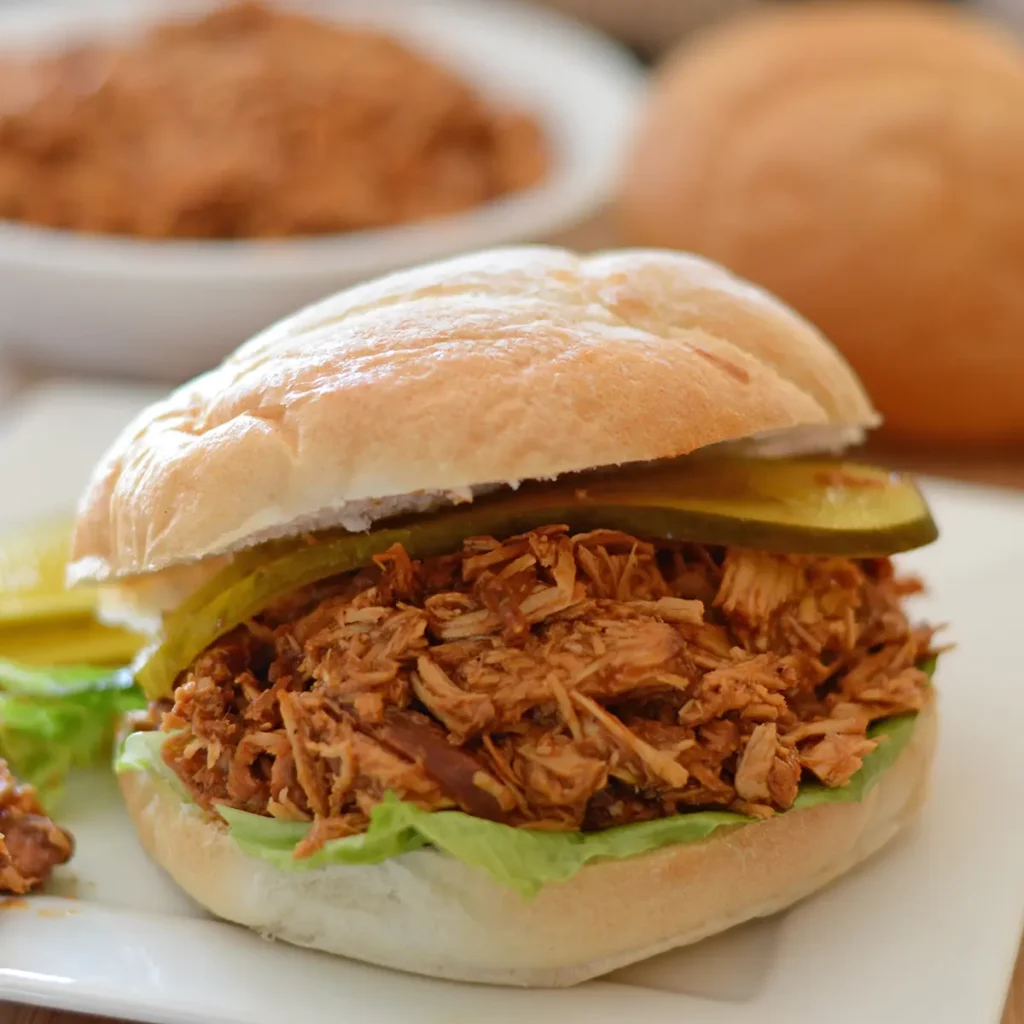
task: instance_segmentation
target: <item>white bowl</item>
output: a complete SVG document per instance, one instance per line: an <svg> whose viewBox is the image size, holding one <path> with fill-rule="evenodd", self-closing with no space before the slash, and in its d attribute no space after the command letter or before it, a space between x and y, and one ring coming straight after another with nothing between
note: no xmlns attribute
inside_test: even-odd
<svg viewBox="0 0 1024 1024"><path fill-rule="evenodd" d="M151 241L72 233L0 221L0 348L34 363L84 371L180 379L213 364L251 334L303 304L364 278L418 262L496 244L549 239L590 218L605 202L617 178L621 156L642 92L643 75L628 53L592 31L549 11L505 0L302 0L289 5L326 17L380 27L451 66L486 94L530 112L542 122L553 149L553 168L540 186L481 206L467 213L412 225L329 236L275 241ZM211 6L179 0L74 0L59 4L31 1L0 11L0 48L54 46L71 39L131 33L174 12Z"/></svg>

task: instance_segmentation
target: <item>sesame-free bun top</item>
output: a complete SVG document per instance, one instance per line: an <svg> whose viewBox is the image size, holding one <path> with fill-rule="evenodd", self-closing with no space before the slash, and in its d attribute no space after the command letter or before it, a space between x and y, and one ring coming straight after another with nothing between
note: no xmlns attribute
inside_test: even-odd
<svg viewBox="0 0 1024 1024"><path fill-rule="evenodd" d="M143 412L123 433L99 464L80 504L71 557L72 580L130 577L242 547L268 537L335 525L364 530L374 518L470 497L474 488L689 453L709 445L759 435L794 438L793 447L835 447L856 439L877 418L854 373L818 331L777 300L704 259L673 252L628 250L584 258L557 248L523 247L487 251L394 274L335 295L267 329L214 369Z"/></svg>
<svg viewBox="0 0 1024 1024"><path fill-rule="evenodd" d="M623 236L629 243L686 248L719 260L793 304L833 340L865 381L892 437L913 442L1024 443L1024 198L1024 44L981 18L948 4L879 2L775 5L736 19L681 47L660 68L624 176L619 212Z"/></svg>

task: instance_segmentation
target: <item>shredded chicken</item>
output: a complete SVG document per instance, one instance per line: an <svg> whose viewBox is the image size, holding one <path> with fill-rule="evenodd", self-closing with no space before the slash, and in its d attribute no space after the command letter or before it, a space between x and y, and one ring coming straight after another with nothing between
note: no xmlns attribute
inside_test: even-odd
<svg viewBox="0 0 1024 1024"><path fill-rule="evenodd" d="M44 812L32 787L18 783L10 772L5 761L0 757L0 892L26 893L45 882L55 867L67 861L72 853L72 840L69 834L57 826Z"/></svg>
<svg viewBox="0 0 1024 1024"><path fill-rule="evenodd" d="M212 812L217 804L314 825L297 854L313 853L324 841L364 830L373 807L389 792L429 810L452 809L530 829L596 829L703 808L726 808L764 817L791 806L804 776L834 787L846 784L878 742L865 735L873 720L921 708L927 698L926 675L916 666L932 652L932 629L909 625L900 603L918 584L895 579L889 560L794 557L681 543L651 544L609 529L576 535L553 525L511 539L472 538L456 554L415 563L398 547L377 558L375 566L295 593L215 643L182 674L162 727L172 734L163 754L200 804Z"/></svg>

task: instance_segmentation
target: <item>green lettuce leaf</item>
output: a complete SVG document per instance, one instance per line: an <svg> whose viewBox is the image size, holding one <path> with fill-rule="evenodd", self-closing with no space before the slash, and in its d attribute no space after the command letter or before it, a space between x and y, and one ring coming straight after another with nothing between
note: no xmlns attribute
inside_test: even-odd
<svg viewBox="0 0 1024 1024"><path fill-rule="evenodd" d="M546 884L567 880L589 862L600 859L621 859L647 853L667 845L702 841L720 829L748 824L756 820L731 812L698 811L591 833L533 832L488 821L455 811L427 812L389 795L373 812L367 833L328 842L309 858L294 859L294 846L306 836L310 826L300 822L285 822L223 806L218 809L241 850L289 872L305 871L332 864L372 864L430 845L488 872L494 879L530 899ZM865 760L862 768L846 786L832 790L813 782L802 785L794 807L806 807L825 802L853 802L861 799L903 750L913 731L914 715L905 715L878 723L871 734L885 739ZM127 738L115 765L118 771L145 770L173 786L180 796L185 796L179 781L163 762L159 752L166 733L135 733Z"/></svg>
<svg viewBox="0 0 1024 1024"><path fill-rule="evenodd" d="M403 813L407 808L431 818L430 814L391 797L374 810L370 829L366 833L328 842L307 860L310 868L334 864L376 864L395 856L427 845L428 839L406 823ZM285 870L295 861L293 854L295 846L308 833L309 825L301 822L283 822L219 805L218 810L227 822L232 836L245 853L268 861ZM398 811L394 818L377 812Z"/></svg>
<svg viewBox="0 0 1024 1024"><path fill-rule="evenodd" d="M156 731L145 731L128 734L122 741L115 753L114 768L116 773L136 771L144 771L166 783L183 800L190 803L190 797L186 788L179 778L164 761L160 754L164 742L168 737L167 733Z"/></svg>
<svg viewBox="0 0 1024 1024"><path fill-rule="evenodd" d="M496 880L530 899L546 884L567 880L592 860L629 858L669 845L702 841L721 829L746 825L757 820L730 812L697 811L592 833L531 831L503 825L455 811L426 812L389 794L372 812L370 826L364 834L330 841L309 858L295 859L292 852L311 827L305 823L280 821L223 806L217 808L242 851L292 873L335 864L373 864L429 845L467 863L484 869ZM912 736L916 715L906 714L879 721L868 732L881 741L846 786L830 789L818 783L802 783L793 808L862 800L901 753ZM180 782L159 756L166 733L135 733L126 738L116 762L116 771L145 770L169 783L181 797L188 799ZM936 665L933 658L919 666L931 676Z"/></svg>
<svg viewBox="0 0 1024 1024"><path fill-rule="evenodd" d="M35 786L45 807L51 811L59 800L68 771L101 762L109 756L118 717L124 712L144 707L145 699L128 670L83 666L48 668L26 667L0 658L0 755L6 759L17 777Z"/></svg>
<svg viewBox="0 0 1024 1024"><path fill-rule="evenodd" d="M306 870L330 864L376 864L390 857L430 845L464 862L485 869L495 880L530 898L546 884L568 879L593 859L623 859L668 845L703 840L722 827L741 825L753 820L731 812L698 812L586 834L545 832L514 828L455 811L427 812L390 795L372 811L370 828L362 835L331 841L311 857L296 860L293 855L294 846L310 828L305 823L286 823L222 806L218 808L236 842L247 854L266 860L285 871Z"/></svg>

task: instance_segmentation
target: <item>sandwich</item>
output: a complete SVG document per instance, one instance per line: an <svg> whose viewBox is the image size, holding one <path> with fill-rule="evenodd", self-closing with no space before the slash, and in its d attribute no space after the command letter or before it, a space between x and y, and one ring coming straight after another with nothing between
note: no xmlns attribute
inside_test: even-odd
<svg viewBox="0 0 1024 1024"><path fill-rule="evenodd" d="M267 329L213 369L140 414L99 463L78 507L69 578L102 585L106 619L149 631L152 641L133 667L149 704L126 724L117 759L120 787L143 847L183 890L214 914L274 938L406 971L479 983L567 986L791 905L876 852L912 818L924 798L935 733L934 630L909 618L904 603L921 585L896 573L890 556L935 540L936 527L911 480L837 457L879 420L854 373L816 329L770 295L701 258L669 251L631 250L581 257L559 248L523 247L483 252L390 275L340 293Z"/></svg>

